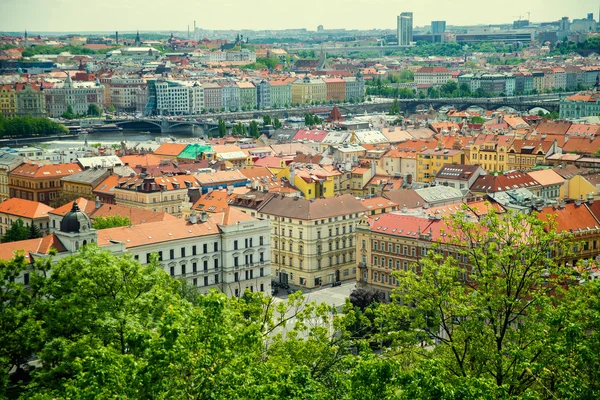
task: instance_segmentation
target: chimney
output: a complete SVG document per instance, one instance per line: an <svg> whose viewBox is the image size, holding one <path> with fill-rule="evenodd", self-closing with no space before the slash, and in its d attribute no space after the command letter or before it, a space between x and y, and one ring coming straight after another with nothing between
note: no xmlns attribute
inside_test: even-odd
<svg viewBox="0 0 600 400"><path fill-rule="evenodd" d="M202 211L201 213L200 211L200 222L203 223L207 222L208 220L208 214L206 212Z"/></svg>
<svg viewBox="0 0 600 400"><path fill-rule="evenodd" d="M584 196L580 195L580 198L575 201L575 205L578 207L582 205L583 201L583 197Z"/></svg>
<svg viewBox="0 0 600 400"><path fill-rule="evenodd" d="M375 176L376 174L376 164L375 162L371 162L371 168L372 176Z"/></svg>
<svg viewBox="0 0 600 400"><path fill-rule="evenodd" d="M189 218L189 222L192 224L196 224L198 220L197 221L197 216L195 210L192 210L190 215Z"/></svg>
<svg viewBox="0 0 600 400"><path fill-rule="evenodd" d="M294 186L295 186L295 170L293 166L290 166L290 178L289 180L291 185Z"/></svg>
<svg viewBox="0 0 600 400"><path fill-rule="evenodd" d="M95 201L95 209L99 209L102 205L102 204L99 197L100 196L96 196Z"/></svg>
<svg viewBox="0 0 600 400"><path fill-rule="evenodd" d="M587 197L587 201L588 205L592 205L594 201L594 194L591 192L590 192Z"/></svg>
<svg viewBox="0 0 600 400"><path fill-rule="evenodd" d="M229 197L234 191L234 187L230 185L228 185L227 188L227 193Z"/></svg>

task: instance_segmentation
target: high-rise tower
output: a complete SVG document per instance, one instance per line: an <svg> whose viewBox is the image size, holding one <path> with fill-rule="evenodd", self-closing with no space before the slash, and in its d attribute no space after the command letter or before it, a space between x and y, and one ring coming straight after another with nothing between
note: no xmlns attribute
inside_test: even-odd
<svg viewBox="0 0 600 400"><path fill-rule="evenodd" d="M408 46L413 40L413 12L403 12L398 17L397 22L397 26L398 46Z"/></svg>

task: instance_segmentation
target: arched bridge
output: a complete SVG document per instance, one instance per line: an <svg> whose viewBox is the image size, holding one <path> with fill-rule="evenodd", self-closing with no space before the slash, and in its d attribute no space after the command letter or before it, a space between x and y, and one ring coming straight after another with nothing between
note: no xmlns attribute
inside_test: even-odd
<svg viewBox="0 0 600 400"><path fill-rule="evenodd" d="M180 120L170 120L165 118L161 119L147 118L138 118L136 119L128 119L107 121L115 124L125 129L134 127L137 129L144 129L143 126L147 126L147 129L160 129L160 133L168 133L179 127L199 127L207 134L218 129L218 121L209 121L192 119ZM226 127L231 128L232 124L226 121Z"/></svg>
<svg viewBox="0 0 600 400"><path fill-rule="evenodd" d="M398 99L400 107L406 111L413 111L419 106L432 106L437 109L442 106L449 105L461 110L463 110L471 106L478 106L490 110L502 107L511 107L518 111L527 111L532 109L538 107L551 111L559 111L560 100L561 96L565 96L567 94L553 94L549 95L525 96L496 97L494 98L450 98L428 99Z"/></svg>

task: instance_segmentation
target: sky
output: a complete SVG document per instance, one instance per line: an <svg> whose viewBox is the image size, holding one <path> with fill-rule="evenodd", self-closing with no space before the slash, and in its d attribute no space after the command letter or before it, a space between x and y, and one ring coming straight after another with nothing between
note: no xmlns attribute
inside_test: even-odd
<svg viewBox="0 0 600 400"><path fill-rule="evenodd" d="M527 19L527 12L531 12L532 22L555 21L566 15L572 19L583 18L592 11L597 21L600 2L589 0L385 0L177 0L104 0L92 1L70 0L0 0L0 32L20 32L26 29L31 32L133 31L137 30L184 31L196 21L198 27L217 30L306 28L313 31L321 24L327 29L395 29L397 15L404 11L413 11L415 26L427 25L433 20L446 20L448 25L467 25L508 23L520 18Z"/></svg>

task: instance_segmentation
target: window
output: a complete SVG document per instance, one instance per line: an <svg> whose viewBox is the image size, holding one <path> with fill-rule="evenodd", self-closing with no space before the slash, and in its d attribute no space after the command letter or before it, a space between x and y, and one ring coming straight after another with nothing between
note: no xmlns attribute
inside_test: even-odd
<svg viewBox="0 0 600 400"><path fill-rule="evenodd" d="M376 256L374 256L373 261L373 265L377 265L378 263L378 257Z"/></svg>
<svg viewBox="0 0 600 400"><path fill-rule="evenodd" d="M263 246L262 245L264 244L264 240L263 236L260 236L259 239L259 245Z"/></svg>
<svg viewBox="0 0 600 400"><path fill-rule="evenodd" d="M203 244L203 254L204 254L208 253L208 246L205 242L205 244Z"/></svg>
<svg viewBox="0 0 600 400"><path fill-rule="evenodd" d="M192 255L196 255L197 247L198 246L194 245L192 247Z"/></svg>
<svg viewBox="0 0 600 400"><path fill-rule="evenodd" d="M181 250L181 257L185 257L186 255L186 251L185 247L182 247Z"/></svg>
<svg viewBox="0 0 600 400"><path fill-rule="evenodd" d="M28 273L24 273L24 285L29 285L30 278L30 274Z"/></svg>
<svg viewBox="0 0 600 400"><path fill-rule="evenodd" d="M198 263L194 262L192 264L192 272L195 273L197 272L197 264Z"/></svg>
<svg viewBox="0 0 600 400"><path fill-rule="evenodd" d="M208 260L203 260L203 270L206 271L208 270Z"/></svg>
<svg viewBox="0 0 600 400"><path fill-rule="evenodd" d="M219 267L219 260L215 258L214 261L214 269L218 269Z"/></svg>
<svg viewBox="0 0 600 400"><path fill-rule="evenodd" d="M366 247L366 241L364 240L362 240L362 249L365 249Z"/></svg>
<svg viewBox="0 0 600 400"><path fill-rule="evenodd" d="M214 242L214 247L213 245L214 250L212 251L217 252L219 249L218 242Z"/></svg>
<svg viewBox="0 0 600 400"><path fill-rule="evenodd" d="M173 276L175 275L175 267L171 266L173 267L170 267L170 275Z"/></svg>
<svg viewBox="0 0 600 400"><path fill-rule="evenodd" d="M208 286L209 285L208 280L208 276L204 276L204 286Z"/></svg>
<svg viewBox="0 0 600 400"><path fill-rule="evenodd" d="M290 228L288 232L289 232L289 237L292 237L292 231Z"/></svg>
<svg viewBox="0 0 600 400"><path fill-rule="evenodd" d="M181 266L181 274L184 275L186 274L186 265L184 264L182 265Z"/></svg>
<svg viewBox="0 0 600 400"><path fill-rule="evenodd" d="M234 250L237 250L238 248L238 242L236 239L234 242Z"/></svg>
<svg viewBox="0 0 600 400"><path fill-rule="evenodd" d="M234 266L237 267L239 266L239 257L235 256L237 257L234 257Z"/></svg>
<svg viewBox="0 0 600 400"><path fill-rule="evenodd" d="M162 251L159 251L158 254L159 257L159 261L163 261L163 256Z"/></svg>
<svg viewBox="0 0 600 400"><path fill-rule="evenodd" d="M411 247L411 256L414 257L416 256L416 249L415 247Z"/></svg>
<svg viewBox="0 0 600 400"><path fill-rule="evenodd" d="M198 285L198 281L197 278L194 278L193 281L193 285L196 286Z"/></svg>
<svg viewBox="0 0 600 400"><path fill-rule="evenodd" d="M408 255L408 248L407 246L403 246L403 255Z"/></svg>
<svg viewBox="0 0 600 400"><path fill-rule="evenodd" d="M234 282L239 282L239 274L240 273L236 272L234 274Z"/></svg>
<svg viewBox="0 0 600 400"><path fill-rule="evenodd" d="M219 283L219 275L214 275L214 283L217 284Z"/></svg>
<svg viewBox="0 0 600 400"><path fill-rule="evenodd" d="M264 254L265 253L261 252L259 254L259 262L264 262Z"/></svg>

